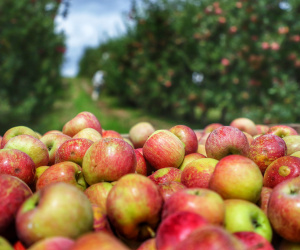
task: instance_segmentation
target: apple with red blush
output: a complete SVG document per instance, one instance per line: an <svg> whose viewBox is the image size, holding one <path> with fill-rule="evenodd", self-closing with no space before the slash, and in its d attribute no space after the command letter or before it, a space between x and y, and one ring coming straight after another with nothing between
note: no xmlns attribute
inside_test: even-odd
<svg viewBox="0 0 300 250"><path fill-rule="evenodd" d="M285 125L275 125L270 127L268 132L266 133L269 134L273 134L278 136L282 138L284 138L286 136L294 135L298 135L297 131L293 128L291 126Z"/></svg>
<svg viewBox="0 0 300 250"><path fill-rule="evenodd" d="M121 134L114 130L106 130L102 132L102 138L116 138L123 139L122 135Z"/></svg>
<svg viewBox="0 0 300 250"><path fill-rule="evenodd" d="M102 139L102 136L100 132L92 128L85 128L83 129L73 136L72 138L84 138L90 140L94 142L98 140Z"/></svg>
<svg viewBox="0 0 300 250"><path fill-rule="evenodd" d="M217 128L224 126L220 123L209 123L211 124L206 125L203 130L204 133L209 133L216 129Z"/></svg>
<svg viewBox="0 0 300 250"><path fill-rule="evenodd" d="M164 201L165 201L176 192L178 191L186 188L187 187L180 182L174 181L169 181L171 182L166 182L159 184L158 183L158 188L162 196Z"/></svg>
<svg viewBox="0 0 300 250"><path fill-rule="evenodd" d="M256 124L257 134L261 135L265 134L269 131L269 127L268 125L260 124Z"/></svg>
<svg viewBox="0 0 300 250"><path fill-rule="evenodd" d="M258 134L257 129L255 123L251 119L243 117L241 117L233 120L229 125L235 127L244 132L246 132L252 136L256 136L254 135Z"/></svg>
<svg viewBox="0 0 300 250"><path fill-rule="evenodd" d="M155 132L155 129L151 123L147 122L139 122L130 128L129 133L129 138L130 140L133 144L134 148L142 148L144 144L150 135Z"/></svg>
<svg viewBox="0 0 300 250"><path fill-rule="evenodd" d="M62 250L71 249L75 241L72 239L66 237L54 236L56 237L51 237L40 240L36 242L27 249L32 250L51 249L59 250Z"/></svg>
<svg viewBox="0 0 300 250"><path fill-rule="evenodd" d="M191 162L198 159L206 158L207 157L202 154L198 153L192 153L190 154L185 156L183 161L179 167L180 170L184 170L185 167Z"/></svg>
<svg viewBox="0 0 300 250"><path fill-rule="evenodd" d="M104 212L102 207L101 207L96 204L92 204L93 214L93 231L97 232L102 231L109 233L113 235L113 234L106 212Z"/></svg>
<svg viewBox="0 0 300 250"><path fill-rule="evenodd" d="M259 234L255 232L243 231L239 232L236 232L232 234L239 239L246 247L246 249L257 250L274 250L274 248L270 242L265 238Z"/></svg>
<svg viewBox="0 0 300 250"><path fill-rule="evenodd" d="M181 180L181 176L182 172L180 169L171 167L166 167L168 168L162 168L155 171L155 172L148 176L148 178L152 180L156 185L172 181L180 182Z"/></svg>
<svg viewBox="0 0 300 250"><path fill-rule="evenodd" d="M268 204L271 193L273 189L268 187L262 187L262 189L261 193L260 198L257 204L263 211L267 216L268 212L267 214L268 207Z"/></svg>

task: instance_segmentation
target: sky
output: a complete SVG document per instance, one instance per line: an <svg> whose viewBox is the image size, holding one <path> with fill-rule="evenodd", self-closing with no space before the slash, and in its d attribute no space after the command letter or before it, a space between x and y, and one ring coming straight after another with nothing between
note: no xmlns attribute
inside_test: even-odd
<svg viewBox="0 0 300 250"><path fill-rule="evenodd" d="M109 37L115 37L120 35L125 32L124 17L125 13L129 11L131 6L131 0L70 0L70 4L68 14L66 19L59 15L56 19L56 27L57 31L63 31L66 35L66 40L67 50L65 54L65 61L62 70L63 76L74 77L78 71L78 64L80 59L83 54L85 47L94 47L99 45L101 41L105 41Z"/></svg>

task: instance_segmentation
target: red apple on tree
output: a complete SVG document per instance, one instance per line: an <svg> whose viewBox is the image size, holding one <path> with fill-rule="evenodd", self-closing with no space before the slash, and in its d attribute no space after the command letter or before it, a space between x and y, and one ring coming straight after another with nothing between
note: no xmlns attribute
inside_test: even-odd
<svg viewBox="0 0 300 250"><path fill-rule="evenodd" d="M237 118L233 120L229 125L235 127L244 132L246 132L252 136L256 136L254 135L258 134L257 129L255 124L251 119L243 117L239 118Z"/></svg>
<svg viewBox="0 0 300 250"><path fill-rule="evenodd" d="M151 123L147 122L139 122L130 128L129 133L129 138L132 142L134 146L134 148L142 148L145 142L151 134L155 132L155 129Z"/></svg>

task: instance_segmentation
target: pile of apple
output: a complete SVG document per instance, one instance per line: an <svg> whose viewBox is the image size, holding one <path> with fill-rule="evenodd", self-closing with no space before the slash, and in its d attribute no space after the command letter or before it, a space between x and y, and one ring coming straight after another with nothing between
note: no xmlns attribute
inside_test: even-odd
<svg viewBox="0 0 300 250"><path fill-rule="evenodd" d="M149 122L140 122L131 128L126 138L114 130L103 130L98 119L91 112L81 112L63 126L62 131L52 130L42 135L28 127L20 126L10 128L0 138L0 249L103 249L121 250L126 249L150 250L237 249L300 249L300 136L293 127L285 125L268 126L256 124L247 118L238 118L232 121L229 126L216 123L210 124L200 132L181 124L165 130L156 130Z"/></svg>

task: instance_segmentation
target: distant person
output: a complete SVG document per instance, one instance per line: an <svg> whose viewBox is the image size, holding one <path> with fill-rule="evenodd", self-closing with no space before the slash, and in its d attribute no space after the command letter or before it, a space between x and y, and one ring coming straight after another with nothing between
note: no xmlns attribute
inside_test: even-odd
<svg viewBox="0 0 300 250"><path fill-rule="evenodd" d="M98 100L100 92L101 87L104 83L104 72L100 70L98 70L94 75L92 79L93 89L92 96L92 100L96 101L97 100Z"/></svg>

